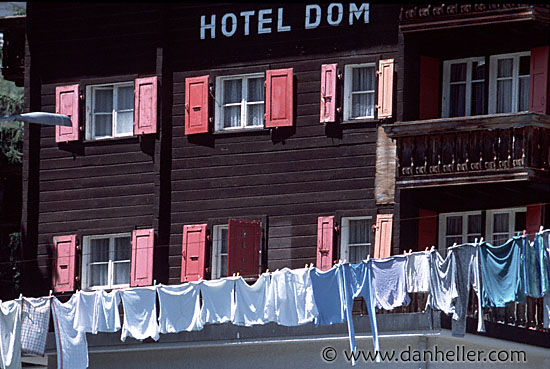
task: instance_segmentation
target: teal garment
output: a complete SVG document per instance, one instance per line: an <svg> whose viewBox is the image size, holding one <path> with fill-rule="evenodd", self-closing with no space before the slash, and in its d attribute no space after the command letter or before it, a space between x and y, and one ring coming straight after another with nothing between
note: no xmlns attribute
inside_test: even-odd
<svg viewBox="0 0 550 369"><path fill-rule="evenodd" d="M524 272L522 266L522 239L519 237L510 238L504 245L494 246L484 241L480 246L482 281L482 299L483 307L504 307L507 303L515 301L520 302L525 302L525 285Z"/></svg>
<svg viewBox="0 0 550 369"><path fill-rule="evenodd" d="M550 293L550 256L547 250L550 246L550 230L546 230L542 232L535 235L535 239L537 242L537 246L541 262L540 266L541 270L541 293L543 296Z"/></svg>
<svg viewBox="0 0 550 369"><path fill-rule="evenodd" d="M541 267L542 261L538 245L537 235L535 235L534 240L531 244L527 236L522 238L522 266L525 283L525 288L524 292L526 296L537 298L543 297L542 290L542 277L541 273L542 269Z"/></svg>

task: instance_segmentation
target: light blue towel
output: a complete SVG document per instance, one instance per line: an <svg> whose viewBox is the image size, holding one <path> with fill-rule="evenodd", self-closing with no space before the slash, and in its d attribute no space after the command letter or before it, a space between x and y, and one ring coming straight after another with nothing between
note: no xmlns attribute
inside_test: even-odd
<svg viewBox="0 0 550 369"><path fill-rule="evenodd" d="M310 277L313 290L313 294L318 311L318 315L315 321L316 325L328 325L345 322L346 318L344 310L344 301L342 275L339 270L339 266L334 266L329 270L324 272L313 267L310 272Z"/></svg>
<svg viewBox="0 0 550 369"><path fill-rule="evenodd" d="M159 319L160 333L177 333L183 331L190 331L199 330L203 328L200 317L200 287L198 282L190 282L181 285L173 286L159 286L157 289L160 307L160 314Z"/></svg>

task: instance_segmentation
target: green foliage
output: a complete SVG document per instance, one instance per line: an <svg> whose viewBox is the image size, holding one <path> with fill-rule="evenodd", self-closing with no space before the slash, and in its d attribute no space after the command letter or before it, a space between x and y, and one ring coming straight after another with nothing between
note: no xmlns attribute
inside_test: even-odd
<svg viewBox="0 0 550 369"><path fill-rule="evenodd" d="M3 262L0 265L0 298L7 299L16 297L20 289L20 269L18 264L20 248L21 235L20 232L14 232L9 234L9 242L7 246L1 244L0 251L0 260ZM2 244L6 241L2 240Z"/></svg>
<svg viewBox="0 0 550 369"><path fill-rule="evenodd" d="M10 164L22 164L23 132L23 123L17 122L17 124L8 126L4 123L0 123L0 156ZM0 78L0 114L4 116L23 113L23 87L16 87L14 83Z"/></svg>

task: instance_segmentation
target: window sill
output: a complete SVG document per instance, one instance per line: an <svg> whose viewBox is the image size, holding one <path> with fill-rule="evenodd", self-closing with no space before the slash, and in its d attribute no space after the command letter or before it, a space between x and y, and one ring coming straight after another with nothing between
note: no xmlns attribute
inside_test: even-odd
<svg viewBox="0 0 550 369"><path fill-rule="evenodd" d="M118 141L134 141L138 142L140 136L134 135L130 136L127 136L115 137L99 139L85 139L84 138L83 143L88 144L93 144L110 143Z"/></svg>
<svg viewBox="0 0 550 369"><path fill-rule="evenodd" d="M375 123L380 121L379 119L375 118L359 118L357 119L352 119L344 120L340 123L343 125L349 125L369 123Z"/></svg>
<svg viewBox="0 0 550 369"><path fill-rule="evenodd" d="M263 127L260 127L256 128L252 128L232 129L215 131L214 130L213 135L221 135L240 134L252 132L258 133L261 132L265 133L269 133L269 129Z"/></svg>

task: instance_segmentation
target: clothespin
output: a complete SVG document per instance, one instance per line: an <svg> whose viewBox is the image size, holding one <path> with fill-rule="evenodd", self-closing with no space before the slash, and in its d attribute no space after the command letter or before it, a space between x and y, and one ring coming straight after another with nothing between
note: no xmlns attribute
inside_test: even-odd
<svg viewBox="0 0 550 369"><path fill-rule="evenodd" d="M425 251L428 251L429 249L428 245L427 247L426 245Z"/></svg>
<svg viewBox="0 0 550 369"><path fill-rule="evenodd" d="M455 241L452 246L453 247L457 246L457 244ZM477 244L477 240L476 238L476 242Z"/></svg>
<svg viewBox="0 0 550 369"><path fill-rule="evenodd" d="M413 250L412 252L412 249L409 249L408 254L412 254Z"/></svg>
<svg viewBox="0 0 550 369"><path fill-rule="evenodd" d="M237 278L238 277L240 273L238 271L236 274Z"/></svg>
<svg viewBox="0 0 550 369"><path fill-rule="evenodd" d="M407 251L405 249L403 252L404 257L405 256L407 255Z"/></svg>
<svg viewBox="0 0 550 369"><path fill-rule="evenodd" d="M156 286L157 284L156 278L154 281L153 279L153 286Z"/></svg>
<svg viewBox="0 0 550 369"><path fill-rule="evenodd" d="M430 251L431 251L435 250L435 246L433 245L432 244Z"/></svg>
<svg viewBox="0 0 550 369"><path fill-rule="evenodd" d="M314 263L311 263L310 266L310 268L313 268L314 267Z"/></svg>
<svg viewBox="0 0 550 369"><path fill-rule="evenodd" d="M482 236L480 239L480 244L483 243L484 239Z"/></svg>
<svg viewBox="0 0 550 369"><path fill-rule="evenodd" d="M234 272L232 276L235 277L236 272L235 274Z"/></svg>
<svg viewBox="0 0 550 369"><path fill-rule="evenodd" d="M544 228L542 224L539 229L539 233L542 233Z"/></svg>
<svg viewBox="0 0 550 369"><path fill-rule="evenodd" d="M265 273L269 273L269 269L267 268L265 272Z"/></svg>
<svg viewBox="0 0 550 369"><path fill-rule="evenodd" d="M304 267L305 268L307 269L308 268L308 264L306 263Z"/></svg>
<svg viewBox="0 0 550 369"><path fill-rule="evenodd" d="M49 292L49 296L51 299L52 295L52 291L50 288Z"/></svg>
<svg viewBox="0 0 550 369"><path fill-rule="evenodd" d="M345 259L344 258L343 263L346 263L348 261Z"/></svg>
<svg viewBox="0 0 550 369"><path fill-rule="evenodd" d="M524 238L526 235L526 231L524 228L523 232L522 236L523 235Z"/></svg>
<svg viewBox="0 0 550 369"><path fill-rule="evenodd" d="M370 253L368 256L367 254L367 259L365 260L369 261L370 257Z"/></svg>
<svg viewBox="0 0 550 369"><path fill-rule="evenodd" d="M475 238L475 244L478 244L478 238Z"/></svg>

